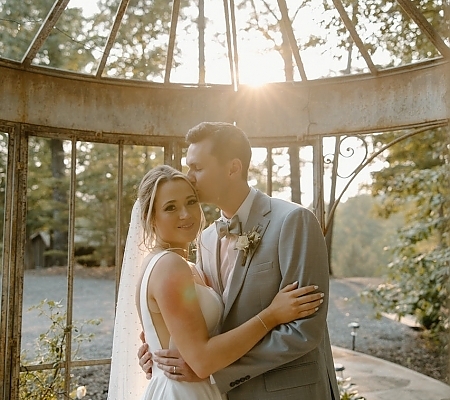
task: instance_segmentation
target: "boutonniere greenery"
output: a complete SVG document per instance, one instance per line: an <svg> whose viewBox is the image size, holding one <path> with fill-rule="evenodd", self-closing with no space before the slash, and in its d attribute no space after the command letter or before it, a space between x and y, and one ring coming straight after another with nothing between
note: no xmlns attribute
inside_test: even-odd
<svg viewBox="0 0 450 400"><path fill-rule="evenodd" d="M239 251L243 250L242 266L245 266L249 253L255 249L261 239L261 235L259 233L257 228L253 227L251 231L239 235L237 240L235 249L239 250Z"/></svg>

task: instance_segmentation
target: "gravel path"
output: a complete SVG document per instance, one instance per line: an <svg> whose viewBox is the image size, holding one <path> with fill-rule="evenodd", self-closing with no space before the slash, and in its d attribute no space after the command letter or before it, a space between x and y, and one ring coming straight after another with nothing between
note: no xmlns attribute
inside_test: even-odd
<svg viewBox="0 0 450 400"><path fill-rule="evenodd" d="M380 319L376 319L374 310L372 306L360 298L359 293L370 285L375 285L379 279L365 278L348 278L346 279L332 279L330 283L330 300L328 316L328 321L331 343L336 346L352 349L352 337L351 333L352 329L348 325L352 322L357 322L360 327L356 330L357 334L355 342L355 351L365 352L372 348L381 348L398 347L402 345L402 341L415 335L415 332L409 327L397 321L384 317Z"/></svg>
<svg viewBox="0 0 450 400"><path fill-rule="evenodd" d="M438 379L444 380L445 372L441 370L434 377L433 371L421 370L424 358L430 359L429 351L420 350L421 346L417 346L419 332L401 323L385 317L378 320L373 318L374 313L371 306L361 301L359 294L369 283L376 283L375 279L359 278L350 278L346 279L332 279L330 283L330 299L328 323L332 345L352 349L351 328L347 327L350 322L358 322L360 327L357 331L355 350L389 360L417 370ZM114 309L114 286L113 273L110 268L102 274L95 270L96 276L92 278L93 268L91 272L80 271L74 283L74 321L102 318L101 324L95 327L85 326L85 333L93 332L95 335L92 341L84 343L80 350L79 356L90 358L110 358ZM56 270L48 271L29 271L25 274L24 293L23 335L22 346L31 355L35 348L34 342L37 335L46 331L49 321L37 316L35 311L31 312L25 311L31 306L46 298L57 301L65 299L67 290L65 277ZM106 398L109 367L90 367L84 371L80 383L88 386L88 392L86 399L97 400ZM414 360L419 365L416 369ZM431 369L437 369L432 364Z"/></svg>

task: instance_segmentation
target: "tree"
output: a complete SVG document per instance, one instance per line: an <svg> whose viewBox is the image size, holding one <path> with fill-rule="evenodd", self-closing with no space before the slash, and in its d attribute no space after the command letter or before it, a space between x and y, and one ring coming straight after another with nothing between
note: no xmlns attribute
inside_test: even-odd
<svg viewBox="0 0 450 400"><path fill-rule="evenodd" d="M385 221L374 212L374 207L379 204L379 200L368 195L360 195L349 199L344 203L340 204L336 211L335 220L335 228L333 246L333 269L335 277L352 277L356 276L379 277L386 273L389 262L389 255L385 250L391 243L396 234L396 230L403 225L403 218L401 214L392 216Z"/></svg>
<svg viewBox="0 0 450 400"><path fill-rule="evenodd" d="M416 315L425 327L438 330L444 328L448 322L448 307L447 300L449 277L449 201L450 194L448 186L449 164L449 127L423 133L416 137L412 137L385 150L385 161L388 166L379 172L373 174L372 194L381 199L381 205L377 208L380 215L387 217L405 209L405 226L398 231L396 243L391 246L392 256L386 283L370 293L375 304L382 310L403 315L408 313ZM343 4L355 25L370 55L374 55L377 50L382 50L389 54L391 66L439 56L438 51L416 24L404 11L397 2L374 0L362 2L357 0L345 0ZM449 39L450 23L448 3L442 1L421 0L414 2L441 37ZM323 24L327 31L334 30L340 39L340 48L350 49L353 44L346 29L336 16ZM403 132L375 136L375 150L388 143ZM333 8L330 2L323 1L324 10L328 11ZM352 69L348 62L347 74Z"/></svg>
<svg viewBox="0 0 450 400"><path fill-rule="evenodd" d="M115 265L116 223L116 211L118 172L118 146L109 144L96 144L80 142L79 147L83 154L83 159L79 159L77 179L77 212L76 229L79 239L78 246L92 250L77 261L90 265ZM122 202L122 217L121 226L126 227L130 217L133 204L137 197L137 188L142 178L147 171L157 165L163 163L162 151L159 147L141 146L124 146L124 168ZM122 233L122 242L124 243L127 232L126 228Z"/></svg>
<svg viewBox="0 0 450 400"><path fill-rule="evenodd" d="M407 138L399 145L391 147L386 157L387 168L373 174L372 194L381 198L381 205L378 209L378 214L386 217L405 209L406 224L398 232L397 240L391 248L393 257L389 267L388 284L381 285L369 293L376 305L385 310L399 315L414 314L427 329L441 330L448 324L448 286L450 282L450 190L448 179L450 172L448 144L449 132L448 127L425 132L418 137ZM393 134L376 137L380 146L399 134Z"/></svg>
<svg viewBox="0 0 450 400"><path fill-rule="evenodd" d="M394 66L428 58L438 57L439 53L435 47L420 30L416 23L408 17L398 2L379 0L362 1L356 0L342 0L347 13L351 18L359 35L363 40L365 48L372 57L377 52L384 52L389 55L386 59L390 60L387 66ZM445 1L421 0L413 2L415 6L419 7L428 20L442 37L447 37L450 29L450 18L446 15L449 11ZM337 15L327 20L323 20L322 24L324 31L338 38L338 47L349 50L353 47L353 42L346 28ZM325 14L334 11L334 5L328 1L324 1L323 6ZM324 43L325 38L319 38L311 44ZM349 68L342 72L350 73ZM358 71L354 66L351 70ZM357 58L361 57L358 52Z"/></svg>
<svg viewBox="0 0 450 400"><path fill-rule="evenodd" d="M119 76L131 79L156 80L162 77L167 56L167 47L170 29L172 2L164 0L131 0L129 4L116 40L107 63L106 74L112 76ZM102 12L95 19L94 29L101 29L103 25L110 24L114 18L118 5L118 1L108 0L102 0L97 3ZM180 9L179 20L186 17L183 12L190 1L184 0L180 2ZM175 56L180 53L176 46L175 50L174 67L178 64Z"/></svg>

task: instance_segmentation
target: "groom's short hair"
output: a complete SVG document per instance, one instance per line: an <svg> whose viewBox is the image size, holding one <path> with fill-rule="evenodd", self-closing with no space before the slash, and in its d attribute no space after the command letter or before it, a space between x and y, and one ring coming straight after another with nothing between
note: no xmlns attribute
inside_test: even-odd
<svg viewBox="0 0 450 400"><path fill-rule="evenodd" d="M232 124L224 122L203 122L190 129L186 135L186 142L189 144L197 143L206 139L210 139L212 144L211 152L213 156L217 158L219 162L224 163L235 158L241 159L243 178L248 179L248 172L251 156L251 147L247 136L243 130Z"/></svg>

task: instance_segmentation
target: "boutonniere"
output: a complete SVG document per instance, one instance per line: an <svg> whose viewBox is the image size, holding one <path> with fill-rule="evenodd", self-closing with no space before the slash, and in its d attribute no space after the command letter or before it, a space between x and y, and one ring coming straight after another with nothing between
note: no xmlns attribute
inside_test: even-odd
<svg viewBox="0 0 450 400"><path fill-rule="evenodd" d="M239 250L244 252L242 260L242 266L245 266L247 258L250 252L254 250L260 241L261 240L261 236L258 231L256 227L253 227L251 231L239 235L237 240L235 249Z"/></svg>

